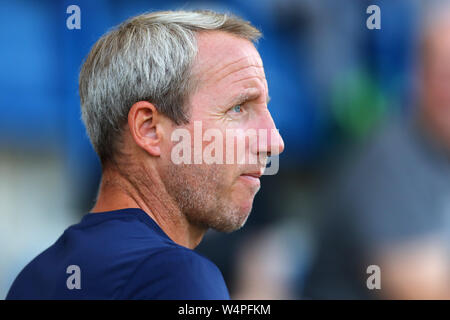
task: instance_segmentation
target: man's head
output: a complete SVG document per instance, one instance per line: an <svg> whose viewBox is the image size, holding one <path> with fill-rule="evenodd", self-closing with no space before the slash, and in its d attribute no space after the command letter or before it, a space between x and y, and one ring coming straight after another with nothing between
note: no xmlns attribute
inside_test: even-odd
<svg viewBox="0 0 450 320"><path fill-rule="evenodd" d="M427 124L441 141L450 148L450 6L448 3L431 8L425 18L422 47L423 69L422 94L422 114Z"/></svg>
<svg viewBox="0 0 450 320"><path fill-rule="evenodd" d="M268 156L280 154L284 147L267 107L268 89L260 56L253 44L260 36L260 32L248 23L238 18L210 12L183 12L179 11L147 14L132 18L104 36L95 44L82 68L80 76L80 91L83 119L92 142L105 169L113 163L133 184L165 189L158 192L168 194L173 203L192 225L232 232L244 224L251 209L254 196L259 188L259 179ZM208 149L209 141L217 140L212 155L223 154L224 158L212 163L207 161L180 163L174 160L174 133L181 130L189 134L189 148L184 150L197 159ZM232 141L232 148L235 152L240 141L246 150L243 154L237 152L233 162L222 161L229 152L226 139L228 131L238 133ZM255 130L256 141L238 132Z"/></svg>

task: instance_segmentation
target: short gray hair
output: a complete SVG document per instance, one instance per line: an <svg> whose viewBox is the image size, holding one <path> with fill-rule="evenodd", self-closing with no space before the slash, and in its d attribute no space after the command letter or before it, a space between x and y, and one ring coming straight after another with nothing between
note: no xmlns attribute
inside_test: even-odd
<svg viewBox="0 0 450 320"><path fill-rule="evenodd" d="M82 118L93 146L103 163L114 158L116 141L120 136L121 129L126 122L131 105L139 101L149 101L154 104L158 111L167 116L178 125L189 121L189 115L186 106L194 82L191 76L191 71L197 52L195 33L205 31L223 31L254 42L260 38L261 32L248 22L235 16L207 11L165 11L143 14L130 18L101 37L94 45L82 66L79 78L79 88Z"/></svg>

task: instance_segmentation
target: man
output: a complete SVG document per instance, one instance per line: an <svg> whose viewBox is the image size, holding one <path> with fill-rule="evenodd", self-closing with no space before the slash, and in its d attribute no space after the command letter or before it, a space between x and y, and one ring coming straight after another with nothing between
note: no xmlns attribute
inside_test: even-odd
<svg viewBox="0 0 450 320"><path fill-rule="evenodd" d="M253 199L260 186L259 178L263 173L269 155L276 156L285 148L267 107L268 89L261 59L253 44L260 36L260 31L239 18L207 11L175 11L151 13L133 17L102 37L93 47L82 67L79 80L83 120L92 143L102 163L103 173L96 204L79 224L69 227L57 241L25 267L10 289L7 299L111 299L229 299L229 294L220 272L213 263L193 251L209 228L229 233L243 226L251 210ZM236 152L235 161L210 161L201 157L207 155L212 137L220 142L210 156L227 155L243 146L246 152ZM237 130L231 145L224 136ZM181 142L189 144L189 148L178 149ZM249 136L240 133L249 130L257 135Z"/></svg>
<svg viewBox="0 0 450 320"><path fill-rule="evenodd" d="M325 220L319 232L321 238L317 256L308 278L304 296L311 298L339 299L370 298L397 299L450 299L450 291L450 145L450 10L448 6L431 9L425 21L423 36L420 105L412 121L393 121L341 174L333 189L333 195L329 199ZM375 265L379 272L375 271L371 265Z"/></svg>

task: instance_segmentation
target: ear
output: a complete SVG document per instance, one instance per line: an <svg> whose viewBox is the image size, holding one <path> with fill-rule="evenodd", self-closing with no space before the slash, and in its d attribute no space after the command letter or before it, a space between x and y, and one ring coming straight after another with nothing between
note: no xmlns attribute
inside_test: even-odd
<svg viewBox="0 0 450 320"><path fill-rule="evenodd" d="M160 130L160 115L152 103L145 101L139 101L132 106L128 114L128 124L131 135L138 146L139 146L152 156L160 156L161 152L160 143L161 143Z"/></svg>

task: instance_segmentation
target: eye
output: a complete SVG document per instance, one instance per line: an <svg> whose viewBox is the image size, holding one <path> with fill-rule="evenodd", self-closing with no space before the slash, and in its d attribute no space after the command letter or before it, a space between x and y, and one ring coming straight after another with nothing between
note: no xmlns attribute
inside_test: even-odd
<svg viewBox="0 0 450 320"><path fill-rule="evenodd" d="M233 112L240 113L242 112L242 107L241 105L237 105L235 106L231 109Z"/></svg>

